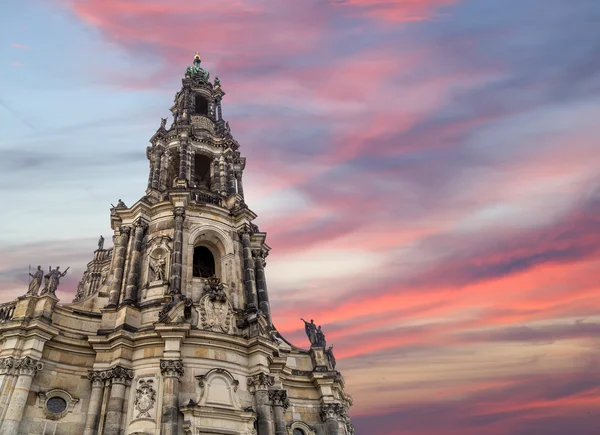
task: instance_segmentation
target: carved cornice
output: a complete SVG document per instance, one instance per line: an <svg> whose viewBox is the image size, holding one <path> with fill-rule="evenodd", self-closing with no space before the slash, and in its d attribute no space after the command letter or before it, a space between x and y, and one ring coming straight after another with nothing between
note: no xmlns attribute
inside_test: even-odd
<svg viewBox="0 0 600 435"><path fill-rule="evenodd" d="M27 357L18 358L8 357L0 360L0 374L9 374L17 376L19 375L34 376L39 371L43 369L43 363L30 357L26 356Z"/></svg>
<svg viewBox="0 0 600 435"><path fill-rule="evenodd" d="M338 403L330 403L322 405L320 412L321 417L323 422L332 419L338 420L342 419L346 413L346 409L342 404Z"/></svg>
<svg viewBox="0 0 600 435"><path fill-rule="evenodd" d="M274 377L265 373L261 372L248 378L247 383L251 393L258 391L263 391L268 390L269 387L273 386L274 382Z"/></svg>
<svg viewBox="0 0 600 435"><path fill-rule="evenodd" d="M163 376L170 377L179 377L183 375L184 371L183 362L180 360L162 360L161 358L160 364L161 372Z"/></svg>
<svg viewBox="0 0 600 435"><path fill-rule="evenodd" d="M280 406L287 410L289 405L289 401L287 395L287 390L280 389L278 390L269 390L268 393L269 399L273 406Z"/></svg>

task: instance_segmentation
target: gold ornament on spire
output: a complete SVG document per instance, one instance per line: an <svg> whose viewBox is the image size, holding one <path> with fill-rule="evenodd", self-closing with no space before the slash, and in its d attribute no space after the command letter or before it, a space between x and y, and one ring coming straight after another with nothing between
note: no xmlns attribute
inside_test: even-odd
<svg viewBox="0 0 600 435"><path fill-rule="evenodd" d="M196 59L200 60L200 56L198 52L196 52L194 58L195 59Z"/></svg>

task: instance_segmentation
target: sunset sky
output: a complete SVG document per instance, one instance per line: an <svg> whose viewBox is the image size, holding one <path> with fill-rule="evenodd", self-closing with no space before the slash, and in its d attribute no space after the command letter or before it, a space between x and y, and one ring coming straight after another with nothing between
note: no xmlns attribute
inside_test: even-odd
<svg viewBox="0 0 600 435"><path fill-rule="evenodd" d="M0 9L0 220L0 296L4 302L26 292L28 265L71 267L57 294L68 303L102 233L110 246L109 207L120 198L130 206L145 193L148 165L144 150L169 108L196 50L201 54L203 67L220 78L225 93L222 112L247 159L244 181L245 198L272 248L266 270L275 325L290 342L307 347L301 316L322 325L355 403L350 413L359 435L598 435L600 426L600 0L3 0Z"/></svg>

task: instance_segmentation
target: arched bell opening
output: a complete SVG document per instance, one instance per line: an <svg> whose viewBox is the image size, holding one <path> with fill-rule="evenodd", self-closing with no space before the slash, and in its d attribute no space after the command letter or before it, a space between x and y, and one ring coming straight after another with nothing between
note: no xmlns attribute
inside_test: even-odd
<svg viewBox="0 0 600 435"><path fill-rule="evenodd" d="M197 94L196 96L195 94L194 105L194 113L198 115L200 115L207 116L208 114L209 109L209 105L208 101L204 96Z"/></svg>
<svg viewBox="0 0 600 435"><path fill-rule="evenodd" d="M211 178L211 160L208 156L201 154L196 154L194 158L194 169L193 173L194 175L193 184L198 188L206 190L210 190Z"/></svg>
<svg viewBox="0 0 600 435"><path fill-rule="evenodd" d="M211 251L205 246L194 246L193 261L193 277L200 278L208 278L216 276L216 266L215 259Z"/></svg>

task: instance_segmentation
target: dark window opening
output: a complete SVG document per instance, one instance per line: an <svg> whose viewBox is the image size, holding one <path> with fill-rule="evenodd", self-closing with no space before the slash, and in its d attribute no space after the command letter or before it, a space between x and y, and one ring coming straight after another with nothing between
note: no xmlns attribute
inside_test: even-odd
<svg viewBox="0 0 600 435"><path fill-rule="evenodd" d="M293 435L305 435L304 431L302 429L296 428L293 431Z"/></svg>
<svg viewBox="0 0 600 435"><path fill-rule="evenodd" d="M194 161L194 181L197 187L207 189L207 191L210 187L210 169L211 163L210 159L206 156L202 155L196 155Z"/></svg>
<svg viewBox="0 0 600 435"><path fill-rule="evenodd" d="M214 258L210 250L205 247L202 246L194 248L193 271L193 276L196 277L209 278L215 276L215 263Z"/></svg>
<svg viewBox="0 0 600 435"><path fill-rule="evenodd" d="M203 115L207 115L208 113L208 102L204 97L200 95L196 95L195 98L195 113L198 114Z"/></svg>

